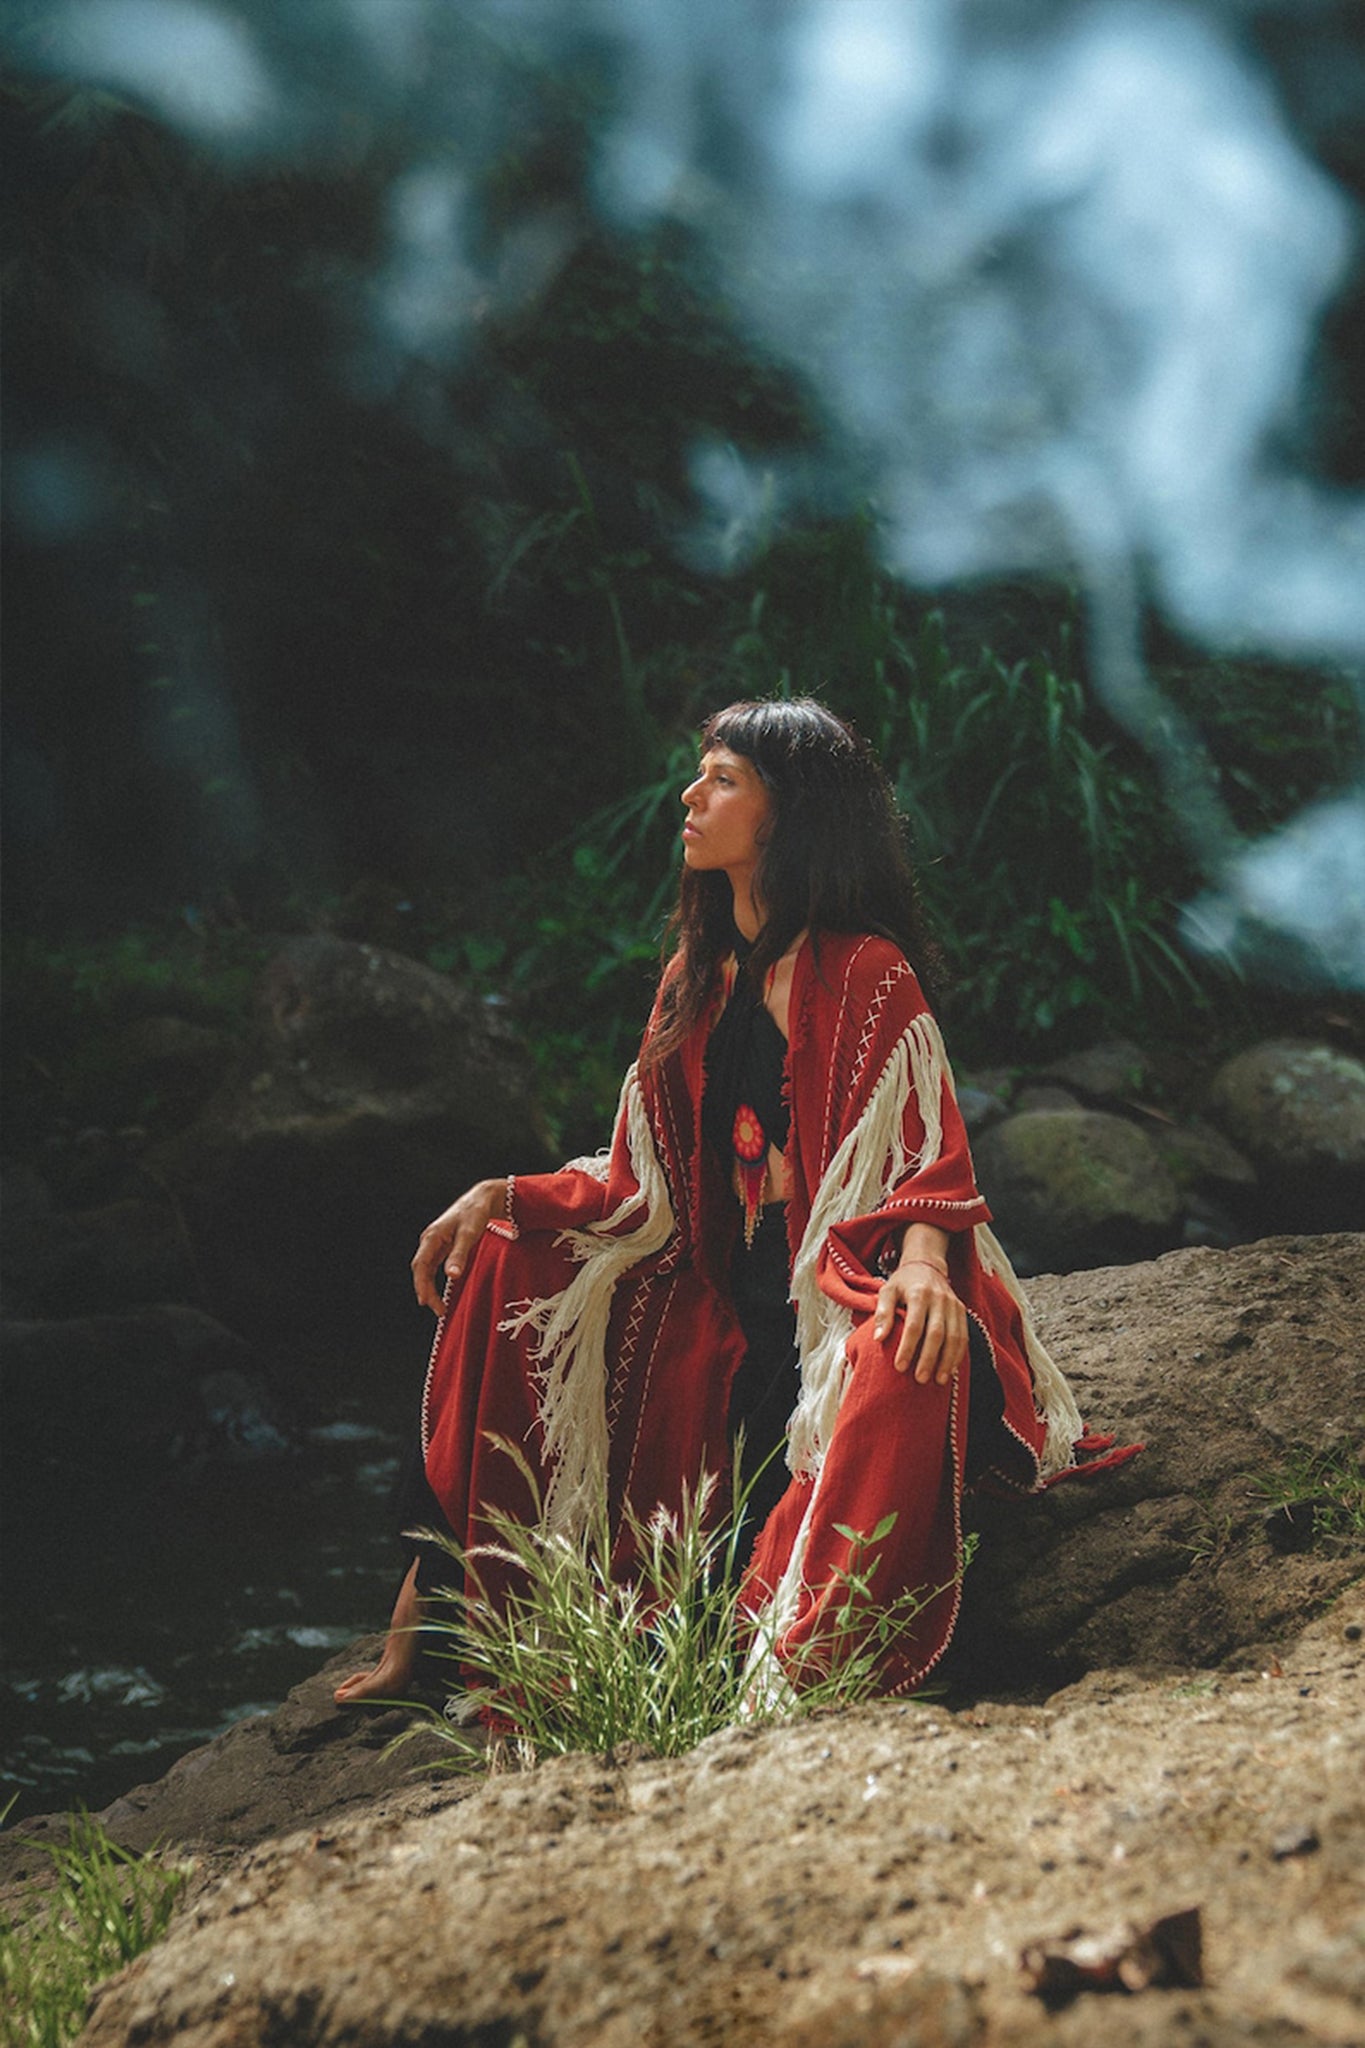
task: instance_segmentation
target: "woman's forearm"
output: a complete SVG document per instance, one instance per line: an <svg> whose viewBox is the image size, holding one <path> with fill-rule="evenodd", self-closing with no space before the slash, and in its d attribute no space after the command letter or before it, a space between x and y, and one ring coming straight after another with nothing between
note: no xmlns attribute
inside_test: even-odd
<svg viewBox="0 0 1365 2048"><path fill-rule="evenodd" d="M898 1264L902 1266L921 1263L931 1266L946 1276L948 1271L947 1251L950 1239L946 1231L923 1222L916 1222L908 1226L903 1234Z"/></svg>

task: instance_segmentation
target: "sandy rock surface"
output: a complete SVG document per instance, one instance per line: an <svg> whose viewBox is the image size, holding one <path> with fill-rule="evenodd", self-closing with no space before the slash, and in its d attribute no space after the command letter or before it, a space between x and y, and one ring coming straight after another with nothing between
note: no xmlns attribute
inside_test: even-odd
<svg viewBox="0 0 1365 2048"><path fill-rule="evenodd" d="M164 1942L100 1995L83 2048L178 2042L184 2048L437 2042L609 2048L654 2044L898 2044L1145 2043L1360 2042L1365 2024L1365 1710L1360 1641L1365 1598L1354 1591L1267 1671L1153 1680L1102 1672L1036 1706L887 1704L777 1730L723 1732L683 1761L566 1759L460 1791L429 1785L355 1820L260 1845L201 1890ZM1017 1953L1032 1938L1138 1922L1190 1905L1202 1909L1206 1985L1082 1998L1054 2016L1022 1987Z"/></svg>
<svg viewBox="0 0 1365 2048"><path fill-rule="evenodd" d="M1360 1552L1320 1542L1285 1556L1267 1542L1265 1486L1292 1469L1297 1453L1331 1451L1348 1460L1365 1452L1365 1235L1273 1238L1227 1251L1200 1248L1170 1253L1146 1264L1040 1277L1026 1290L1039 1331L1066 1372L1086 1422L1147 1447L1134 1463L1096 1481L1066 1480L1043 1497L1021 1503L977 1499L968 1515L983 1539L966 1579L954 1669L995 1690L1025 1681L1059 1684L1095 1667L1209 1664L1242 1657L1254 1662L1360 1571Z"/></svg>

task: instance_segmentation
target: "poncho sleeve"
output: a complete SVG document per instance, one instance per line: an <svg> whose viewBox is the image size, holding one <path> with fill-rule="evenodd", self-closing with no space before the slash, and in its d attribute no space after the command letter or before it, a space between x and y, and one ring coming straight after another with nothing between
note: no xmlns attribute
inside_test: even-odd
<svg viewBox="0 0 1365 2048"><path fill-rule="evenodd" d="M928 1222L963 1240L991 1214L976 1184L967 1138L942 1040L913 970L897 946L876 936L825 945L814 966L792 1063L793 1093L800 1128L801 1170L810 1194L810 1210L797 1263L819 1273L822 1288L879 1283L883 1254L912 1222Z"/></svg>

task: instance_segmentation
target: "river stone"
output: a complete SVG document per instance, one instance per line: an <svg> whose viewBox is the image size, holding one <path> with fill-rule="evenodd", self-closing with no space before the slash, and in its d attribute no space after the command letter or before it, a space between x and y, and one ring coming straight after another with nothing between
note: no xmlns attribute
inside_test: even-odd
<svg viewBox="0 0 1365 2048"><path fill-rule="evenodd" d="M1019 1089L1012 1108L1019 1114L1047 1111L1076 1111L1082 1106L1076 1096L1069 1089L1049 1082L1031 1081Z"/></svg>
<svg viewBox="0 0 1365 2048"><path fill-rule="evenodd" d="M1258 1165L1268 1200L1290 1212L1297 1208L1303 1223L1358 1223L1365 1214L1365 1063L1329 1045L1298 1040L1268 1040L1227 1061L1216 1073L1210 1091L1210 1111L1227 1134Z"/></svg>
<svg viewBox="0 0 1365 2048"><path fill-rule="evenodd" d="M969 1138L973 1139L1009 1114L1006 1104L996 1095L974 1085L959 1082L956 1092L957 1102Z"/></svg>
<svg viewBox="0 0 1365 2048"><path fill-rule="evenodd" d="M1123 1103L1143 1094L1151 1082L1151 1063L1146 1053L1130 1040L1117 1039L1097 1044L1073 1055L1050 1062L1037 1070L1039 1080L1057 1083L1092 1103Z"/></svg>
<svg viewBox="0 0 1365 2048"><path fill-rule="evenodd" d="M89 1209L64 1211L7 1204L0 1213L0 1267L6 1316L68 1316L113 1308L187 1299L196 1292L196 1276L185 1238L172 1210L165 1204L131 1197Z"/></svg>
<svg viewBox="0 0 1365 2048"><path fill-rule="evenodd" d="M995 1215L997 1232L1022 1271L1062 1270L1143 1257L1177 1241L1182 1206L1177 1186L1151 1139L1133 1123L1097 1110L1037 1110L1013 1116L984 1134L975 1150L978 1181Z"/></svg>
<svg viewBox="0 0 1365 2048"><path fill-rule="evenodd" d="M323 936L292 940L269 962L260 989L264 1044L255 1068L218 1093L191 1127L153 1149L148 1163L177 1199L202 1265L214 1274L214 1309L253 1334L362 1319L388 1325L412 1303L408 1267L420 1229L463 1189L479 1178L554 1164L535 1095L530 1057L502 1015L448 977L381 949Z"/></svg>
<svg viewBox="0 0 1365 2048"><path fill-rule="evenodd" d="M1150 1125L1149 1134L1180 1188L1234 1198L1251 1193L1257 1185L1257 1173L1250 1161L1218 1129L1199 1118L1175 1126Z"/></svg>
<svg viewBox="0 0 1365 2048"><path fill-rule="evenodd" d="M544 1143L544 1127L535 1104L530 1058L496 1006L484 1003L451 978L400 954L320 934L290 940L266 966L259 993L271 1041L293 1070L303 1091L321 1108L358 1093L401 1098L418 1089L471 1130L523 1148Z"/></svg>
<svg viewBox="0 0 1365 2048"><path fill-rule="evenodd" d="M236 1464L276 1459L293 1447L276 1415L254 1352L243 1340L197 1308L166 1304L117 1313L77 1316L58 1321L10 1321L3 1326L7 1509L15 1512L22 1497L45 1496L65 1486L79 1487L84 1472L121 1482L129 1467L190 1470L217 1462Z"/></svg>

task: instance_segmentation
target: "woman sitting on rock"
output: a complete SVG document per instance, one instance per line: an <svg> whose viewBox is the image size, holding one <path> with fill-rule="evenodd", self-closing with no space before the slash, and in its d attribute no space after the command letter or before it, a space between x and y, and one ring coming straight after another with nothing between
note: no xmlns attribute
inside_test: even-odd
<svg viewBox="0 0 1365 2048"><path fill-rule="evenodd" d="M544 1526L581 1530L606 1492L621 1573L630 1572L628 1501L638 1517L678 1507L704 1471L724 1475L741 1425L753 1543L743 1594L781 1666L819 1649L855 1558L848 1530L868 1535L894 1513L871 1574L877 1600L919 1588L931 1595L885 1661L886 1690L915 1687L944 1653L960 1602L962 1487L976 1479L1028 1493L1108 1443L1083 1437L1074 1400L1037 1339L977 1187L941 1039L910 962L925 951L893 796L872 751L825 707L805 700L733 704L705 725L699 773L683 792L682 873L669 956L637 1062L626 1078L610 1151L554 1172L479 1182L425 1229L412 1265L417 1296L440 1316L422 1408L425 1483L408 1503L410 1524L448 1525L462 1549L490 1541L489 1508L533 1520L538 1501L496 1438L521 1446L537 1478ZM423 1594L452 1574L448 1555L417 1546L379 1663L337 1688L341 1703L401 1694L413 1678Z"/></svg>

